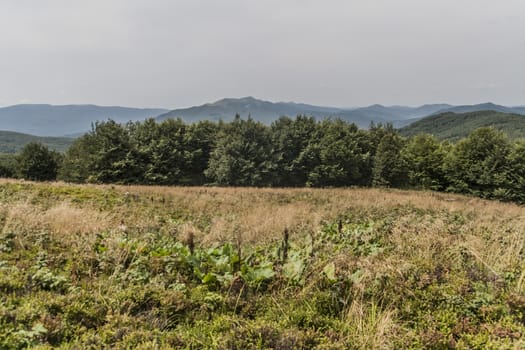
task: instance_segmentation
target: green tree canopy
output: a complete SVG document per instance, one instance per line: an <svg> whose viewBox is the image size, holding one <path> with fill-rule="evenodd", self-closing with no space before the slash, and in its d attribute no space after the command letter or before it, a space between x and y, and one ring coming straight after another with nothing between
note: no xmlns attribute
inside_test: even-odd
<svg viewBox="0 0 525 350"><path fill-rule="evenodd" d="M10 177L14 177L16 176L17 168L17 159L16 155L12 154L0 154L0 177L8 178Z"/></svg>
<svg viewBox="0 0 525 350"><path fill-rule="evenodd" d="M508 158L507 187L507 192L505 193L505 197L510 200L516 201L521 203L525 203L525 140L519 140L514 144Z"/></svg>
<svg viewBox="0 0 525 350"><path fill-rule="evenodd" d="M54 151L49 150L49 148L40 143L35 142L31 142L24 147L17 157L17 172L20 177L28 180L41 181L51 181L56 179L60 160L60 154Z"/></svg>
<svg viewBox="0 0 525 350"><path fill-rule="evenodd" d="M62 180L75 182L114 183L138 183L143 182L144 169L132 137L130 133L130 125L124 126L111 120L95 123L91 131L79 138L75 142L65 154L64 166L60 173Z"/></svg>
<svg viewBox="0 0 525 350"><path fill-rule="evenodd" d="M142 169L142 173L143 181L148 184L174 185L180 183L181 177L183 172L186 167L186 152L185 137L187 125L179 119L167 119L158 125L152 118L142 123L137 123L131 131L137 152L137 159Z"/></svg>
<svg viewBox="0 0 525 350"><path fill-rule="evenodd" d="M271 125L271 133L273 149L273 157L275 172L274 185L281 186L304 186L308 179L309 165L308 161L305 161L304 153L310 144L316 142L316 135L318 128L317 123L314 118L300 115L293 119L286 117L281 117Z"/></svg>
<svg viewBox="0 0 525 350"><path fill-rule="evenodd" d="M217 135L219 128L217 124L209 121L201 121L187 127L184 141L187 148L185 156L186 158L185 163L186 165L183 171L183 184L202 185L206 183L205 170L207 169L211 154L217 142Z"/></svg>
<svg viewBox="0 0 525 350"><path fill-rule="evenodd" d="M401 152L402 152L405 142L406 141L395 132L387 130L381 138L378 145L373 159L372 178L372 185L380 187L403 187L408 185L408 165Z"/></svg>
<svg viewBox="0 0 525 350"><path fill-rule="evenodd" d="M272 149L269 128L258 122L250 118L243 120L237 115L232 123L224 124L219 132L216 148L212 151L208 168L205 173L207 177L217 184L221 185L244 186L267 186L271 184L272 159L271 160Z"/></svg>
<svg viewBox="0 0 525 350"><path fill-rule="evenodd" d="M508 158L511 151L511 146L504 134L490 127L486 127L475 130L467 138L459 141L445 159L445 172L450 185L448 189L450 191L462 193L469 193L484 197L497 197L508 185Z"/></svg>
<svg viewBox="0 0 525 350"><path fill-rule="evenodd" d="M326 120L320 123L319 128L319 136L315 143L311 146L310 151L317 152L318 163L308 172L308 184L314 186L338 186L365 185L367 181L366 176L370 155L366 150L368 147L366 133L359 130L355 124L350 124L338 119L334 120Z"/></svg>
<svg viewBox="0 0 525 350"><path fill-rule="evenodd" d="M422 134L409 139L403 151L403 156L407 162L409 182L411 186L427 189L438 190L443 189L445 182L443 166L445 156L445 152L441 144L433 136Z"/></svg>

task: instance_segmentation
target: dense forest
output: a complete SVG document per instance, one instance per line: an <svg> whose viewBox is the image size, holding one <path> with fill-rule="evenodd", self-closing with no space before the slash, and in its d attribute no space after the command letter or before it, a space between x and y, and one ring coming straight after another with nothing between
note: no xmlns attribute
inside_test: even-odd
<svg viewBox="0 0 525 350"><path fill-rule="evenodd" d="M295 118L282 117L268 126L249 118L244 120L237 116L232 122L215 123L207 121L189 124L177 119L169 119L159 123L152 119L141 122L119 124L111 120L95 123L91 131L76 140L64 154L57 153L40 144L30 143L15 158L5 157L0 159L0 174L6 177L17 177L32 180L60 180L77 183L107 183L130 184L245 186L267 187L336 187L365 186L427 189L476 195L481 197L525 202L525 142L509 140L503 133L491 128L480 128L456 143L441 142L429 135L423 134L408 138L403 137L390 125L371 125L370 130L363 130L354 125L338 119L318 121L313 117L299 116Z"/></svg>

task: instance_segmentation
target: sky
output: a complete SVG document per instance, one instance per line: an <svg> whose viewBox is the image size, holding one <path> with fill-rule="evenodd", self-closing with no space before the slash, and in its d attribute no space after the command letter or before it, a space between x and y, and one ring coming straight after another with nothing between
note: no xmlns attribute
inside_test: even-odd
<svg viewBox="0 0 525 350"><path fill-rule="evenodd" d="M210 102L226 97L252 96L271 101L291 101L330 106L350 107L374 104L414 106L429 103L472 104L490 101L507 105L525 105L525 1L519 0L102 0L0 0L0 106L27 103L116 105L139 107L179 108Z"/></svg>

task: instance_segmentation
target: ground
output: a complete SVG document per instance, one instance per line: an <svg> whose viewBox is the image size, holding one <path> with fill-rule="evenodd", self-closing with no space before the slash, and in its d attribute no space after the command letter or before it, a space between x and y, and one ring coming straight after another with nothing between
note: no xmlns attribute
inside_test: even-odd
<svg viewBox="0 0 525 350"><path fill-rule="evenodd" d="M246 188L111 186L77 185L0 180L0 348L88 348L277 349L464 348L525 348L525 263L525 208L516 205L432 192L368 189L250 189Z"/></svg>

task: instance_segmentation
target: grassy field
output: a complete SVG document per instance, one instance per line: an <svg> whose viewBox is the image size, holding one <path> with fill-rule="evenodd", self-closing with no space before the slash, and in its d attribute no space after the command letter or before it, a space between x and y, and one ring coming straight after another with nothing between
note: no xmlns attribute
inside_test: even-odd
<svg viewBox="0 0 525 350"><path fill-rule="evenodd" d="M515 205L438 193L369 189L279 189L146 187L73 185L0 180L0 348L42 348L243 349L353 349L446 348L510 349L525 348L525 208Z"/></svg>

